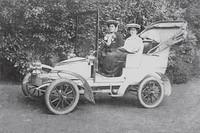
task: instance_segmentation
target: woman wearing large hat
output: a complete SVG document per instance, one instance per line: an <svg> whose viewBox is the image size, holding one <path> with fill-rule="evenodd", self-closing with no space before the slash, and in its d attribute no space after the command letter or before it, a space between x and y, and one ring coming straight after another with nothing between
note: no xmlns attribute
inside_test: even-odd
<svg viewBox="0 0 200 133"><path fill-rule="evenodd" d="M121 76L123 67L124 67L126 59L126 55L130 53L134 54L143 52L142 51L144 46L142 40L137 34L140 28L140 25L132 23L133 24L127 24L127 29L130 35L125 41L125 42L124 46L117 49L116 51L112 52L112 54L108 54L104 60L106 61L106 64L102 65L105 67L103 67L104 71L107 76L112 76L116 77Z"/></svg>
<svg viewBox="0 0 200 133"><path fill-rule="evenodd" d="M125 44L124 45L121 49L123 49L127 52L134 53L142 52L144 45L142 40L137 34L140 29L140 25L133 23L129 24L126 25L127 29L128 33L129 31L130 36L131 37L129 37L125 40Z"/></svg>
<svg viewBox="0 0 200 133"><path fill-rule="evenodd" d="M111 52L115 50L119 47L123 46L124 42L121 34L117 32L118 30L118 28L119 22L115 20L109 20L105 23L107 23L108 31L109 32L105 35L104 40L106 43L106 47L105 47L107 52Z"/></svg>
<svg viewBox="0 0 200 133"><path fill-rule="evenodd" d="M118 28L119 22L115 20L109 20L105 23L107 24L108 31L106 35L104 37L104 41L105 45L103 45L103 49L102 47L99 56L99 71L103 74L110 75L110 73L113 73L112 70L109 69L112 68L112 64L108 63L110 62L110 56L111 58L113 53L114 54L117 49L118 48L124 45L124 41L121 34L117 32L118 30Z"/></svg>

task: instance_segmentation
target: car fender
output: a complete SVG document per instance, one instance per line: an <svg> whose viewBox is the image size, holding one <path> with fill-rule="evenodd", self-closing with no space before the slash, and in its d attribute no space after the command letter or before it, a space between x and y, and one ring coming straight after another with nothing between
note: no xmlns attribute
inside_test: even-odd
<svg viewBox="0 0 200 133"><path fill-rule="evenodd" d="M86 98L88 100L93 103L95 103L94 97L93 94L92 89L89 85L87 81L84 79L86 78L84 78L80 75L76 73L69 71L65 71L67 70L63 71L57 71L57 73L63 73L76 77L77 79L81 79L80 80L83 84L84 91L84 95Z"/></svg>
<svg viewBox="0 0 200 133"><path fill-rule="evenodd" d="M160 76L158 74L154 73L149 73L151 74L147 74L145 77L145 75L143 76L139 76L139 78L137 78L134 82L127 77L123 84L121 85L118 91L118 95L119 97L124 95L127 89L130 85L136 85L140 84L143 80L151 76L155 77L159 79L160 79Z"/></svg>
<svg viewBox="0 0 200 133"><path fill-rule="evenodd" d="M161 73L158 73L158 74L161 78L161 79L163 82L165 93L166 96L170 96L172 92L172 88L169 78L165 75Z"/></svg>
<svg viewBox="0 0 200 133"><path fill-rule="evenodd" d="M120 87L118 91L118 96L123 96L125 93L129 85L135 85L139 84L138 85L147 78L152 77L159 79L162 81L165 93L166 96L170 96L171 94L172 88L170 82L170 81L167 76L161 73L154 72L156 73L150 73L145 76L141 81L137 83L133 83L128 80L125 81Z"/></svg>

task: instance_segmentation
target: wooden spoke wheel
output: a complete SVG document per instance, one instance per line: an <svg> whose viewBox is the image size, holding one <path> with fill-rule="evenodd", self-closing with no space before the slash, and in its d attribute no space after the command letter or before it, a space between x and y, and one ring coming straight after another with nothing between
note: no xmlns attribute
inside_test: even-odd
<svg viewBox="0 0 200 133"><path fill-rule="evenodd" d="M43 87L44 90L41 90L42 88L39 89L36 88L39 86L35 86L30 83L31 73L28 73L23 80L22 86L22 90L23 94L31 99L37 100L41 99L44 95L45 90L45 87L44 89Z"/></svg>
<svg viewBox="0 0 200 133"><path fill-rule="evenodd" d="M38 89L37 90L37 86L31 85L27 85L27 91L29 95L30 98L33 99L39 100L39 99L43 98L43 97L45 93L44 93L46 88L47 87L45 87Z"/></svg>
<svg viewBox="0 0 200 133"><path fill-rule="evenodd" d="M47 89L45 96L45 101L48 108L52 113L57 114L66 114L71 112L72 111L73 111L77 104L79 99L79 91L77 85L70 80L64 79L58 79L53 82L52 83Z"/></svg>
<svg viewBox="0 0 200 133"><path fill-rule="evenodd" d="M139 87L138 92L138 98L142 106L144 106L146 108L153 108L158 106L162 101L164 97L164 89L162 84L161 81L153 77L150 77L148 78L143 81L142 82Z"/></svg>

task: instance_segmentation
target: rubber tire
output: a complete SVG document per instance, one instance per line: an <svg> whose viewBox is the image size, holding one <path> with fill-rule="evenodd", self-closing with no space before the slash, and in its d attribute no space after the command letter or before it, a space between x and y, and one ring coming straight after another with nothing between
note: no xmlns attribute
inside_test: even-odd
<svg viewBox="0 0 200 133"><path fill-rule="evenodd" d="M60 115L67 114L74 110L74 109L78 103L80 95L79 92L78 86L72 81L68 79L58 79L54 81L53 81L47 89L45 95L45 101L46 105L50 112L54 113L52 114ZM72 85L74 90L75 90L76 94L76 96L74 102L71 106L71 107L66 110L61 111L57 110L56 110L53 108L52 107L49 101L49 96L52 90L57 84L62 83L62 82L66 82Z"/></svg>
<svg viewBox="0 0 200 133"><path fill-rule="evenodd" d="M31 73L27 73L24 78L22 84L22 91L25 97L26 97L32 100L39 100L37 101L43 100L44 95L39 96L41 97L36 97L31 95L29 90L27 88L27 84L29 81L30 76L31 78Z"/></svg>
<svg viewBox="0 0 200 133"><path fill-rule="evenodd" d="M158 79L153 77L149 77L145 79L144 79L140 85L139 86L137 96L138 94L138 98L141 105L146 108L154 108L160 105L160 104L163 100L164 96L164 88L161 81ZM159 100L157 100L155 104L149 105L144 102L142 98L142 94L141 96L143 86L148 82L151 81L154 80L158 82L161 87L161 95Z"/></svg>
<svg viewBox="0 0 200 133"><path fill-rule="evenodd" d="M23 94L28 97L29 96L29 92L27 90L27 84L29 81L29 79L31 75L31 73L27 73L24 78L22 82L22 88L21 86Z"/></svg>

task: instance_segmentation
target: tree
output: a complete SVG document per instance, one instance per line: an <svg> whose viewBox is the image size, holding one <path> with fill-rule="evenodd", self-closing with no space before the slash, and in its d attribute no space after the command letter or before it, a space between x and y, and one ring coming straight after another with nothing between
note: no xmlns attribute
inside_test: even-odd
<svg viewBox="0 0 200 133"><path fill-rule="evenodd" d="M11 62L18 70L19 68L20 73L24 74L27 66L27 62L35 59L39 58L45 63L50 65L47 60L53 55L62 56L65 58L69 48L73 45L74 31L74 22L69 16L71 12L74 12L74 9L66 4L61 0L37 0L39 1L29 0L25 1L23 0L13 1L9 1L3 0L0 5L0 16L1 24L0 22L1 31L0 29L1 49L1 57L5 58ZM68 2L75 6L76 4L72 1L69 0Z"/></svg>
<svg viewBox="0 0 200 133"><path fill-rule="evenodd" d="M182 47L176 48L172 48L172 53L170 57L169 68L172 68L174 77L179 77L175 74L186 72L189 76L193 68L192 69L192 64L194 61L195 53L194 51L200 47L196 44L195 37L199 43L200 36L200 31L198 30L200 25L199 11L200 3L198 0L151 0L100 0L102 1L94 0L36 0L9 0L11 1L1 0L0 7L0 57L9 61L21 74L25 74L28 62L32 60L39 59L45 64L52 65L50 60L52 56L57 57L56 59L60 60L67 59L67 55L70 50L74 48L79 56L85 56L94 44L95 40L95 15L81 16L79 18L78 28L79 30L78 34L75 34L76 28L76 19L75 14L79 12L99 9L100 13L100 38L102 38L106 31L105 21L109 19L117 19L120 23L119 30L125 37L126 35L125 25L132 22L140 24L143 28L148 25L156 21L171 20L186 20L190 28L189 37L188 41L183 44ZM186 67L188 70L184 71Z"/></svg>

